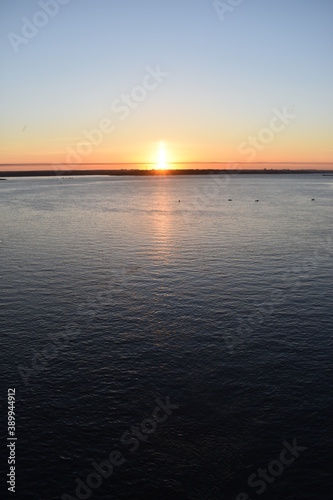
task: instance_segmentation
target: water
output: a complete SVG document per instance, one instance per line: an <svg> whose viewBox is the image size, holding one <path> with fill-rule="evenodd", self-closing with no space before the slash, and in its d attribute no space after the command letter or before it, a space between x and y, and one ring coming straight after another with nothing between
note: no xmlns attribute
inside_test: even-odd
<svg viewBox="0 0 333 500"><path fill-rule="evenodd" d="M111 451L119 450L123 461L99 487L81 491L81 498L112 499L235 499L242 491L255 500L261 485L265 487L264 499L332 499L332 342L333 298L332 271L332 210L333 178L316 175L260 175L133 178L94 177L60 180L56 178L11 179L0 183L1 321L1 379L4 407L8 387L16 387L17 451L17 498L59 499L66 493L75 498L76 477L85 482L94 469L91 463L107 461ZM252 487L247 478L279 459L285 440L291 444L296 437L298 446L305 447L290 465L273 465L278 474ZM165 421L143 423L149 432L131 440L132 426L140 426L168 396L175 407L170 415L156 412ZM4 499L9 496L3 481ZM8 464L1 462L7 475Z"/></svg>

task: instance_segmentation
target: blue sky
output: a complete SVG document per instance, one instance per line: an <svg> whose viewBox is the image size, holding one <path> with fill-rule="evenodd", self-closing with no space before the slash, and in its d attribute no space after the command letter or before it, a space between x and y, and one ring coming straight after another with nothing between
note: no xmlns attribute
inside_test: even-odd
<svg viewBox="0 0 333 500"><path fill-rule="evenodd" d="M15 51L9 33L22 36L23 17L32 21L44 0L1 0L1 56L4 73L1 84L1 156L4 162L61 160L69 145L75 146L82 135L82 129L93 129L104 116L112 118L111 103L143 81L147 66L159 66L170 75L130 115L122 124L118 122L112 137L108 137L83 161L150 161L155 155L155 145L163 141L171 161L228 161L240 159L237 146L251 134L255 135L269 122L273 109L286 107L295 113L296 119L257 156L257 161L332 161L333 89L333 2L329 0L246 0L225 13L224 20L220 19L211 0L70 0L63 5L57 4L58 12L25 43L18 43Z"/></svg>

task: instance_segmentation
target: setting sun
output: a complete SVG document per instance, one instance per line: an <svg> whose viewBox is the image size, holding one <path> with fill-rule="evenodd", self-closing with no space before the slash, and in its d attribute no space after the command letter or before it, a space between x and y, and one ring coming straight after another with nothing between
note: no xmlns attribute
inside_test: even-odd
<svg viewBox="0 0 333 500"><path fill-rule="evenodd" d="M162 170L167 168L166 152L165 145L162 141L159 146L157 168Z"/></svg>

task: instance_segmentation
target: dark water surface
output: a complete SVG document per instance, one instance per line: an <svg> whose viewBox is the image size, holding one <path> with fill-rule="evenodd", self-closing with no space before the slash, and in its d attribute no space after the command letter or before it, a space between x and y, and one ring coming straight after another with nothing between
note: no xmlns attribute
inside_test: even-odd
<svg viewBox="0 0 333 500"><path fill-rule="evenodd" d="M1 382L5 424L7 388L16 387L17 453L17 494L9 494L2 479L2 498L29 498L48 500L67 498L116 499L247 499L291 499L333 499L332 421L333 299L333 178L319 175L242 175L227 177L187 177L131 178L95 177L60 180L56 178L10 179L0 184L0 259ZM89 477L96 489L75 491L78 477L83 481L95 470L92 464L107 461L112 450L119 450L122 459L109 478ZM288 442L290 447L295 439L302 451L286 454L288 465L278 458ZM158 409L169 397L173 406L168 413ZM268 479L258 478L258 468L267 469ZM0 468L8 473L5 455Z"/></svg>

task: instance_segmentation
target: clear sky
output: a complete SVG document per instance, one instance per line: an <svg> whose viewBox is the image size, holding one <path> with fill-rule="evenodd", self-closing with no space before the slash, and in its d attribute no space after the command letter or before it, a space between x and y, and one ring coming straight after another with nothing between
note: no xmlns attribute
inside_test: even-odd
<svg viewBox="0 0 333 500"><path fill-rule="evenodd" d="M59 162L156 162L162 166L170 162L214 161L295 162L333 162L333 0L227 0L219 2L202 0L0 0L1 52L1 130L0 163Z"/></svg>

